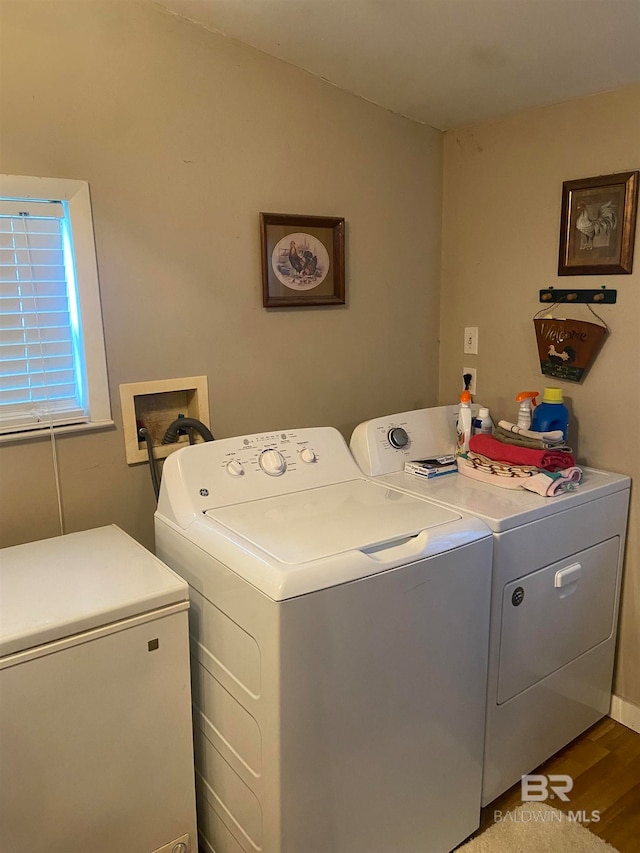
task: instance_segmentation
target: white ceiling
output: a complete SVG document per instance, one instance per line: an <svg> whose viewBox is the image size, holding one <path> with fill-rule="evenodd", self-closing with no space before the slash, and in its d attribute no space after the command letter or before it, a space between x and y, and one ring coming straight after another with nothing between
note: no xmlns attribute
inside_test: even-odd
<svg viewBox="0 0 640 853"><path fill-rule="evenodd" d="M301 68L348 91L402 115L443 130L504 115L526 108L545 105L640 82L640 0L158 0L164 7L202 25Z"/></svg>

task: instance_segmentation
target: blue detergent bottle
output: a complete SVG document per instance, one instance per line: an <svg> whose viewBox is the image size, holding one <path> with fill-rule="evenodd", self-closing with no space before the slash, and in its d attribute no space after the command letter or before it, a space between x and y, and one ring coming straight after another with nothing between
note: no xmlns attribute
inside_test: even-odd
<svg viewBox="0 0 640 853"><path fill-rule="evenodd" d="M555 387L546 387L544 391L542 403L533 410L531 429L540 432L547 432L555 430L562 430L564 441L567 440L569 413L563 402L563 393L561 388Z"/></svg>

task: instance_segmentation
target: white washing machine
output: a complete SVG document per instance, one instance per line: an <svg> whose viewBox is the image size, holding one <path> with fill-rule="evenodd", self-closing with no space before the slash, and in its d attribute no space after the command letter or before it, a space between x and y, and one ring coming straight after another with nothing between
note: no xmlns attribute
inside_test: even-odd
<svg viewBox="0 0 640 853"><path fill-rule="evenodd" d="M24 853L197 853L189 676L188 617L188 586L183 580L117 527L109 526L0 550L0 850Z"/></svg>
<svg viewBox="0 0 640 853"><path fill-rule="evenodd" d="M155 524L157 553L190 584L194 720L200 842L203 852L294 853L446 853L479 826L492 534L483 522L367 480L358 469L341 435L329 427L226 439L181 449L166 460Z"/></svg>
<svg viewBox="0 0 640 853"><path fill-rule="evenodd" d="M383 484L484 520L494 533L494 544L486 735L482 802L484 806L609 712L630 483L629 477L584 468L584 482L574 491L547 499L525 490L507 490L454 473L428 479L404 472L404 462L435 457L453 452L457 406L412 411L378 418L359 425L352 435L351 450L362 471Z"/></svg>

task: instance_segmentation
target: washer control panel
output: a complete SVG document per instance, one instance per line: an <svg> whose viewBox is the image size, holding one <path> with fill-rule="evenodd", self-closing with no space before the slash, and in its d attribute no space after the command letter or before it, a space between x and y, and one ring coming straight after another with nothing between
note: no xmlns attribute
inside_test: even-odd
<svg viewBox="0 0 640 853"><path fill-rule="evenodd" d="M227 451L229 458L225 463L225 470L230 477L236 478L244 476L246 472L257 471L271 477L279 477L290 471L294 471L298 465L309 465L319 462L318 452L308 439L298 433L289 432L263 436L242 437L242 444Z"/></svg>
<svg viewBox="0 0 640 853"><path fill-rule="evenodd" d="M362 478L362 473L356 464L342 435L335 428L321 427L251 435L218 440L186 447L168 457L164 465L160 501L164 505L170 493L175 515L185 516L189 505L191 514L246 501Z"/></svg>

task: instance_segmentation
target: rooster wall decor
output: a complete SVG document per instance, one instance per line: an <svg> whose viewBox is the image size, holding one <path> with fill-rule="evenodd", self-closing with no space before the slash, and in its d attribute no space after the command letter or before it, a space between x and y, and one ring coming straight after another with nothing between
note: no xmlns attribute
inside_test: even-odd
<svg viewBox="0 0 640 853"><path fill-rule="evenodd" d="M559 261L558 275L611 274L632 273L632 267L639 178L640 171L633 171L563 182Z"/></svg>
<svg viewBox="0 0 640 853"><path fill-rule="evenodd" d="M617 227L616 206L610 199L603 204L588 205L586 202L582 201L577 204L578 216L576 220L576 228L581 233L580 250L592 251L594 246L608 246L610 242L610 235Z"/></svg>
<svg viewBox="0 0 640 853"><path fill-rule="evenodd" d="M263 304L266 308L345 305L345 218L261 212L260 217L260 229L262 264L262 288Z"/></svg>
<svg viewBox="0 0 640 853"><path fill-rule="evenodd" d="M330 260L327 250L320 240L307 233L296 233L286 234L275 246L272 253L271 263L273 272L280 282L290 289L298 291L305 291L315 288L323 282L330 270Z"/></svg>

